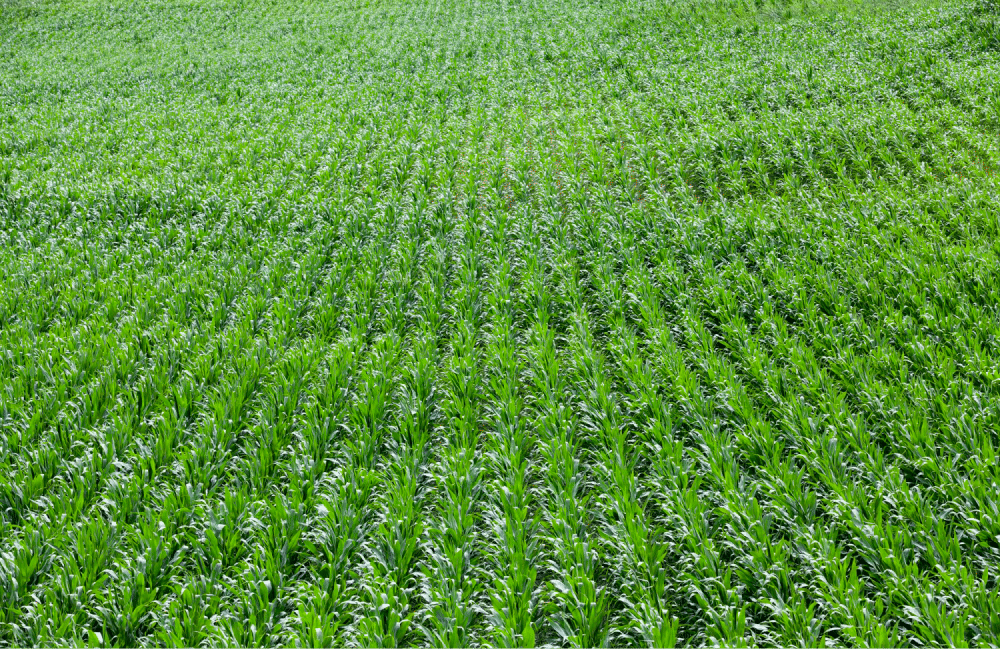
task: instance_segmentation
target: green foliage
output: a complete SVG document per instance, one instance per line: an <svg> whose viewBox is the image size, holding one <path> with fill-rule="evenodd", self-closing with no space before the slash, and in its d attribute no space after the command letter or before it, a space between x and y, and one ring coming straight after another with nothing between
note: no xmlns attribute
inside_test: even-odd
<svg viewBox="0 0 1000 649"><path fill-rule="evenodd" d="M0 646L146 646L995 646L1000 644L1000 141L999 42L997 2L750 0L444 0L440 2L0 0Z"/></svg>

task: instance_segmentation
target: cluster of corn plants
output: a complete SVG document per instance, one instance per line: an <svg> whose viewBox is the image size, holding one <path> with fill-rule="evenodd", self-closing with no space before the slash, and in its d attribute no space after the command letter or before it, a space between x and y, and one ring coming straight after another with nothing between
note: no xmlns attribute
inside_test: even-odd
<svg viewBox="0 0 1000 649"><path fill-rule="evenodd" d="M440 0L436 2L137 2L0 2L0 646L188 646L994 646L1000 643L1000 182L1000 38L997 2L810 0Z"/></svg>

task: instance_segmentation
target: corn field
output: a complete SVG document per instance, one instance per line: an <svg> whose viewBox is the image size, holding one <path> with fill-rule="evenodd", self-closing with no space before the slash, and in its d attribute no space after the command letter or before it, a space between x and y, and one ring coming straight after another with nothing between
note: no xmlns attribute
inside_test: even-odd
<svg viewBox="0 0 1000 649"><path fill-rule="evenodd" d="M0 0L0 646L209 647L998 646L1000 633L1000 4L978 0Z"/></svg>

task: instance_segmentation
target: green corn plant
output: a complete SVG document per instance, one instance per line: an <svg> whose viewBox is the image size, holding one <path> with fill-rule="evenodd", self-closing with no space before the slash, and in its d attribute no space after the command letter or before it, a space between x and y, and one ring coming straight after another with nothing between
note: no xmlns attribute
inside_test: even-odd
<svg viewBox="0 0 1000 649"><path fill-rule="evenodd" d="M0 643L30 646L371 645L997 645L999 517L996 489L998 366L997 92L990 73L999 50L993 0L855 3L618 0L600 3L381 2L345 10L334 3L132 4L67 1L55 7L10 2L0 8L0 271Z"/></svg>

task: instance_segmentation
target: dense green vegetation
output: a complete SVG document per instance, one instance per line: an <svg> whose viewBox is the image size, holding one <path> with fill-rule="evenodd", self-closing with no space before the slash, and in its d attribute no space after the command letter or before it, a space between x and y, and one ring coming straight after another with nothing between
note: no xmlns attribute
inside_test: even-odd
<svg viewBox="0 0 1000 649"><path fill-rule="evenodd" d="M733 0L316 0L0 0L0 645L365 646L834 645L1000 645L1000 184L1000 7L990 0L959 3Z"/></svg>

